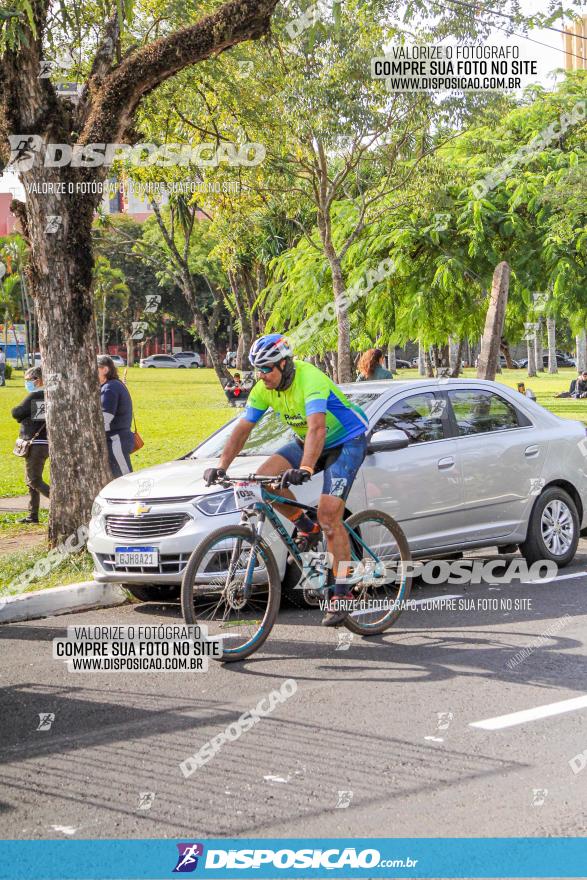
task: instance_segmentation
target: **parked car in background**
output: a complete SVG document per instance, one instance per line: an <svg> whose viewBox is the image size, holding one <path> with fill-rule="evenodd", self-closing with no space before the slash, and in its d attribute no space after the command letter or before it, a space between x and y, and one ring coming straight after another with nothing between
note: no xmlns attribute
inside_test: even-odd
<svg viewBox="0 0 587 880"><path fill-rule="evenodd" d="M401 359L397 359L396 357L396 369L409 369L413 368L412 363L411 363L407 360ZM417 366L417 361L416 364Z"/></svg>
<svg viewBox="0 0 587 880"><path fill-rule="evenodd" d="M575 367L575 359L564 355L557 354L556 357L557 367ZM528 365L528 359L524 358L518 362L522 368L526 369ZM543 357L543 364L544 368L548 368L549 359L546 353Z"/></svg>
<svg viewBox="0 0 587 880"><path fill-rule="evenodd" d="M501 369L508 369L506 358L502 353L499 357L499 362ZM512 367L514 369L519 369L521 366L521 362L517 360L511 359Z"/></svg>
<svg viewBox="0 0 587 880"><path fill-rule="evenodd" d="M230 368L235 368L236 364L237 352L235 351L227 351L226 355L223 361L224 365Z"/></svg>
<svg viewBox="0 0 587 880"><path fill-rule="evenodd" d="M366 411L372 433L367 454L345 505L349 514L371 507L388 512L404 528L413 557L423 558L487 547L518 546L527 561L550 560L563 567L575 556L580 529L587 524L587 431L581 422L560 418L516 391L498 383L474 379L376 381L342 386L344 393ZM177 598L182 575L192 550L215 528L239 522L233 490L204 484L203 471L216 465L234 425L231 421L182 458L120 477L101 489L93 507L88 546L94 560L96 581L121 583L141 600ZM255 426L241 454L234 460L229 472L246 478L294 434L271 412ZM316 505L322 488L323 474L317 474L295 492L300 501ZM296 595L294 574L278 542L275 546L285 590ZM398 449L398 434L408 445Z"/></svg>
<svg viewBox="0 0 587 880"><path fill-rule="evenodd" d="M119 355L105 355L111 358L116 367L122 367L126 366L126 360ZM102 355L97 355L100 356Z"/></svg>
<svg viewBox="0 0 587 880"><path fill-rule="evenodd" d="M142 368L187 368L187 364L183 361L173 356L162 354L156 354L140 360L139 365Z"/></svg>
<svg viewBox="0 0 587 880"><path fill-rule="evenodd" d="M202 359L200 355L192 351L183 351L181 352L176 352L172 356L184 363L189 367L193 368L197 368L202 367Z"/></svg>

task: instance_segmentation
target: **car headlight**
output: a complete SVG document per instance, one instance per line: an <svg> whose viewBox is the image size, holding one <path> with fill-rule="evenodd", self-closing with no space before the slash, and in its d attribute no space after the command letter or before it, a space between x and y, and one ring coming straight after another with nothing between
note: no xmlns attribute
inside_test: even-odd
<svg viewBox="0 0 587 880"><path fill-rule="evenodd" d="M91 510L91 517L95 517L99 516L102 511L103 507L102 506L97 499L93 503Z"/></svg>
<svg viewBox="0 0 587 880"><path fill-rule="evenodd" d="M193 502L196 508L205 515L212 516L230 513L236 511L236 506L233 489L204 496Z"/></svg>

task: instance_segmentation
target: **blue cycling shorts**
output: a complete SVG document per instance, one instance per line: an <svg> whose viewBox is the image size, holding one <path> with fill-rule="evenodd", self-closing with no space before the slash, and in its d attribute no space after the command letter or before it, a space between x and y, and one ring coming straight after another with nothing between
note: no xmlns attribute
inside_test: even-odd
<svg viewBox="0 0 587 880"><path fill-rule="evenodd" d="M324 451L316 463L315 473L324 472L324 482L322 494L338 497L346 500L358 471L365 457L367 448L367 436L363 434L346 442L342 445ZM302 461L304 449L303 445L294 440L277 450L276 454L280 455L286 459L292 468L299 468Z"/></svg>

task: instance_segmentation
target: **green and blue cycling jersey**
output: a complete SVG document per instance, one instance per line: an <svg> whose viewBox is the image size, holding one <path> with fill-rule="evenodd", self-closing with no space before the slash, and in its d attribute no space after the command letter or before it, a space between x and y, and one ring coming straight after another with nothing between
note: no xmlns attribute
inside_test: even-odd
<svg viewBox="0 0 587 880"><path fill-rule="evenodd" d="M303 442L308 430L307 417L316 413L324 413L326 417L326 437L324 446L325 450L342 444L365 433L368 427L368 418L360 407L350 401L330 379L320 370L309 362L295 360L295 373L292 385L286 391L268 390L261 379L257 382L249 395L243 418L252 423L259 421L268 409L272 408Z"/></svg>

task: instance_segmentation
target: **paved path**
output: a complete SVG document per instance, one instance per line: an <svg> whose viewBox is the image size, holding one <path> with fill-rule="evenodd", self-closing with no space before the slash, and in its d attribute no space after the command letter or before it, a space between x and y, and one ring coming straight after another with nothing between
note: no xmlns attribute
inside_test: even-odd
<svg viewBox="0 0 587 880"><path fill-rule="evenodd" d="M23 496L4 497L0 497L0 512L8 513L13 512L28 511L28 507L29 495L21 495ZM45 509L49 509L49 500L41 496L40 506Z"/></svg>

